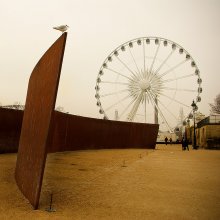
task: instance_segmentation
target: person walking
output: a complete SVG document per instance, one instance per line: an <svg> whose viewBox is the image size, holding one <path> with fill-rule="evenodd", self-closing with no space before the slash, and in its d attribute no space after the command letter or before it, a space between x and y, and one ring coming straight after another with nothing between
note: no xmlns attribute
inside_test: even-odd
<svg viewBox="0 0 220 220"><path fill-rule="evenodd" d="M186 148L189 152L188 141L186 137L185 140L185 145L184 143L185 146L185 150Z"/></svg>
<svg viewBox="0 0 220 220"><path fill-rule="evenodd" d="M165 143L167 146L168 139L169 138L165 137Z"/></svg>
<svg viewBox="0 0 220 220"><path fill-rule="evenodd" d="M185 139L183 137L181 142L182 146L182 149L184 152L185 148Z"/></svg>
<svg viewBox="0 0 220 220"><path fill-rule="evenodd" d="M171 145L172 145L172 139L171 136L169 140Z"/></svg>

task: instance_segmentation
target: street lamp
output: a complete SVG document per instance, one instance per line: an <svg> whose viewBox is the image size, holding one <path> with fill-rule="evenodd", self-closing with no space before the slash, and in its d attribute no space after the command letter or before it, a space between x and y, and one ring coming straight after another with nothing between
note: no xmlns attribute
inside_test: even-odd
<svg viewBox="0 0 220 220"><path fill-rule="evenodd" d="M199 110L198 109L198 108L195 102L194 103L194 99L192 103L193 104L191 104L193 112L194 126L194 132L193 145L193 149L197 149L196 142L196 132L195 129L196 131L195 126L195 111Z"/></svg>

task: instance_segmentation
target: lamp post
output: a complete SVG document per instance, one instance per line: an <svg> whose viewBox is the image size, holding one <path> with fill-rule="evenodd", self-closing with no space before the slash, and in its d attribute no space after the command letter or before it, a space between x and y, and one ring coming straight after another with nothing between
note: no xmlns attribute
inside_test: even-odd
<svg viewBox="0 0 220 220"><path fill-rule="evenodd" d="M184 127L184 131L182 128L182 140L183 138L186 139L186 127L185 129L186 124L186 120L184 120L182 124Z"/></svg>
<svg viewBox="0 0 220 220"><path fill-rule="evenodd" d="M195 120L195 111L199 110L198 109L198 108L195 102L194 103L194 99L192 103L193 104L191 104L193 112L194 126L194 132L193 145L193 149L197 149L196 142L196 135Z"/></svg>

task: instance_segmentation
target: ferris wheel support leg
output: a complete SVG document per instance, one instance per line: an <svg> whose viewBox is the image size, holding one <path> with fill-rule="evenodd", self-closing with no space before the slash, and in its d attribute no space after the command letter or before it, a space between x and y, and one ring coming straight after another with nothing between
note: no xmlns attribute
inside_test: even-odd
<svg viewBox="0 0 220 220"><path fill-rule="evenodd" d="M156 106L158 105L158 100L156 96L155 100L155 104L156 104L154 108L154 120L155 124L158 124L158 110Z"/></svg>
<svg viewBox="0 0 220 220"><path fill-rule="evenodd" d="M132 109L128 115L127 120L131 122L132 120L133 122L134 117L136 114L141 101L143 97L143 93L145 92L142 91L138 98L137 98L135 103L134 104L133 108Z"/></svg>

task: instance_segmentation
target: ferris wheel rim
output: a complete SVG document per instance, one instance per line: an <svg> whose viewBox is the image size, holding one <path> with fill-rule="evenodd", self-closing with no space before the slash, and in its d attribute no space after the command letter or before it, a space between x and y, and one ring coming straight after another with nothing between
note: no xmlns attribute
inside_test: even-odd
<svg viewBox="0 0 220 220"><path fill-rule="evenodd" d="M111 60L114 55L116 56L120 53L117 53L124 48L131 45L131 47L133 47L132 44L135 43L143 43L148 44L146 43L145 43L147 39L151 41L154 40L154 41L158 40L161 44L161 42L166 42L168 46L168 44L172 45L172 47L178 48L180 54L180 51L186 55L186 60L189 59L191 62L192 67L195 68L195 73L192 75L196 75L198 78L198 82L199 86L198 87L197 95L198 101L196 98L196 103L201 101L201 97L199 96L202 92L202 89L201 84L202 80L200 76L200 72L198 67L194 59L193 58L186 49L185 50L182 46L175 42L165 38L152 36L146 36L148 37L143 37L135 38L124 43L115 48L106 58L100 67L96 82L96 86L95 88L96 92L97 106L98 104L100 110L98 111L102 114L103 114L105 119L109 119L101 103L100 97L99 94L99 85L101 82L101 78L103 70L107 65L107 63L113 61Z"/></svg>
<svg viewBox="0 0 220 220"><path fill-rule="evenodd" d="M107 58L114 54L114 52L120 50L122 46L128 45L130 43L136 42L141 39L150 39L154 40L158 39L169 42L170 43L172 43L176 45L180 50L181 47L185 53L190 55L191 60L195 62L195 66L199 71L199 69L195 61L188 51L183 47L179 44L166 38L153 36L149 36L147 37L143 37L135 38L131 40L127 41L126 42L121 44L112 51L107 57L104 61L103 64L109 59ZM104 68L101 65L100 70ZM200 72L197 74L200 75Z"/></svg>

